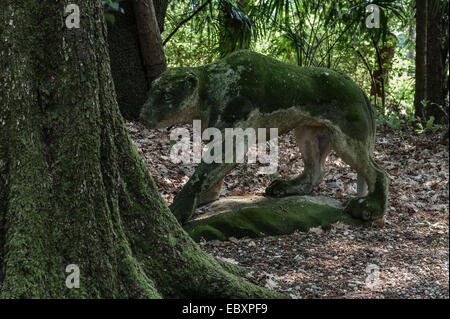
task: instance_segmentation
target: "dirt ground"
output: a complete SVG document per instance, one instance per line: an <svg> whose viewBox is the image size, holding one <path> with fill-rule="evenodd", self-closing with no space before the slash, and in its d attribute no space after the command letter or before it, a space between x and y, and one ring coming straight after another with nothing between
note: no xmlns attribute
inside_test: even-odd
<svg viewBox="0 0 450 319"><path fill-rule="evenodd" d="M394 129L384 126L378 129L376 147L374 155L376 161L387 170L390 178L390 190L389 205L384 224L364 229L352 227L340 223L325 231L317 227L305 233L299 232L286 236L253 239L247 238L240 239L230 238L227 242L213 241L198 243L204 251L223 260L250 268L248 279L258 284L290 295L294 298L449 298L449 146L440 144L437 135L418 134L411 129ZM147 165L164 199L170 204L174 196L188 180L197 164L173 164L170 159L170 142L168 130L149 130L137 123L127 122L127 128L138 151ZM222 196L237 195L264 194L265 188L272 179L279 176L287 177L301 173L304 164L295 142L295 135L291 132L279 138L279 162L278 173L273 175L260 175L256 173L260 164L241 164L225 178ZM325 195L343 202L356 195L356 173L333 153L327 158L328 173L313 195Z"/></svg>

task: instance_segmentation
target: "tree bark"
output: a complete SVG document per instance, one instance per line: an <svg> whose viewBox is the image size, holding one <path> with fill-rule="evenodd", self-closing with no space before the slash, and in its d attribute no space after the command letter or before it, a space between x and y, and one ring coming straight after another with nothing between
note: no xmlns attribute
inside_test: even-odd
<svg viewBox="0 0 450 319"><path fill-rule="evenodd" d="M447 93L445 89L446 86L445 81L446 77L445 72L445 58L447 54L442 51L446 49L447 44L443 43L444 32L443 19L443 11L442 2L437 0L416 1L416 87L414 104L415 108L415 114L425 121L433 116L437 122L443 123L449 120L443 110Z"/></svg>
<svg viewBox="0 0 450 319"><path fill-rule="evenodd" d="M116 20L114 24L108 26L108 38L112 72L116 89L118 103L122 114L126 119L135 120L139 118L139 112L145 100L152 81L160 75L167 67L166 59L164 53L158 23L156 22L155 11L152 0L130 0L121 2L121 7L125 10L124 14L116 14ZM158 2L159 14L159 20L165 18L164 0L153 0Z"/></svg>
<svg viewBox="0 0 450 319"><path fill-rule="evenodd" d="M133 10L133 4L129 1L124 1L119 4L124 10L124 14L116 14L115 24L108 23L108 40L109 52L111 59L111 68L114 81L118 104L121 112L124 117L129 120L135 120L139 118L140 110L146 99L148 92L149 84L148 86L146 71L143 64L135 16Z"/></svg>
<svg viewBox="0 0 450 319"><path fill-rule="evenodd" d="M442 50L442 37L443 33L442 16L443 12L442 11L441 1L437 0L428 0L427 17L427 43L426 60L427 76L426 84L427 106L425 111L427 118L434 116L436 121L442 123L447 122L448 120L441 108L444 107L445 101L445 96L443 91L444 81L444 70Z"/></svg>
<svg viewBox="0 0 450 319"><path fill-rule="evenodd" d="M168 0L153 0L153 6L154 4L156 18L158 22L158 26L161 34L164 30L164 25L168 4Z"/></svg>
<svg viewBox="0 0 450 319"><path fill-rule="evenodd" d="M69 29L64 25L64 6L70 2L54 1L4 0L0 16L0 129L0 298L94 298L229 297L274 297L279 295L254 285L228 272L227 267L201 251L176 221L157 191L156 185L132 144L126 130L116 102L107 49L106 28L100 1L92 0L69 1L79 6L81 14L80 29ZM80 267L80 289L70 289L65 286L66 275L65 270L70 263Z"/></svg>
<svg viewBox="0 0 450 319"><path fill-rule="evenodd" d="M397 41L394 34L387 30L387 35L386 40L382 42L381 48L379 48L377 43L374 40L374 44L376 51L376 55L377 67L373 73L373 77L374 81L371 84L371 95L374 96L375 100L379 97L381 97L381 114L385 115L386 107L386 98L385 89L388 84L389 76L389 70L391 66L395 53L395 49Z"/></svg>
<svg viewBox="0 0 450 319"><path fill-rule="evenodd" d="M154 80L167 69L167 64L163 48L161 36L156 17L154 6L152 0L133 0L133 8L136 20L138 35L143 65L145 69L148 87L150 89L152 81Z"/></svg>

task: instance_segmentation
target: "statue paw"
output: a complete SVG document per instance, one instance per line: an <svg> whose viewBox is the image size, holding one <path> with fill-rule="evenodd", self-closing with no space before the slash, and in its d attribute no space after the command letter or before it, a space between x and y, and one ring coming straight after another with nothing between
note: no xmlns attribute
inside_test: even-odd
<svg viewBox="0 0 450 319"><path fill-rule="evenodd" d="M350 200L346 206L344 212L349 214L354 217L360 219L364 221L374 220L378 219L382 217L384 212L379 206L372 198L368 197L358 197Z"/></svg>
<svg viewBox="0 0 450 319"><path fill-rule="evenodd" d="M272 181L266 189L265 192L266 195L272 197L281 197L286 196L285 193L286 182L285 180L277 179L273 181Z"/></svg>
<svg viewBox="0 0 450 319"><path fill-rule="evenodd" d="M175 198L173 203L169 206L169 208L180 224L184 224L193 214L197 205L197 196L193 196L191 197L181 197Z"/></svg>
<svg viewBox="0 0 450 319"><path fill-rule="evenodd" d="M311 186L308 184L300 184L295 180L290 180L276 179L269 184L265 191L266 195L272 197L283 197L293 195L302 195L309 194L311 190Z"/></svg>

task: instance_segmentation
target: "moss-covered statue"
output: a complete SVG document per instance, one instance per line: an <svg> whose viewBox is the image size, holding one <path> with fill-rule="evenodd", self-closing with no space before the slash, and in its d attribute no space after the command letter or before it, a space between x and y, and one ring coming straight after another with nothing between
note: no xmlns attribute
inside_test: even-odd
<svg viewBox="0 0 450 319"><path fill-rule="evenodd" d="M294 179L273 181L265 191L268 196L278 197L307 194L320 183L324 173L325 160L333 147L337 154L358 173L357 190L358 196L348 202L345 211L358 218L369 220L381 218L386 210L388 191L387 173L374 162L372 155L375 139L375 121L367 95L348 77L331 69L301 67L281 62L269 57L249 51L238 51L218 62L198 67L173 68L165 72L154 83L148 98L141 111L141 119L149 128L164 127L176 124L187 123L199 118L205 127L228 128L277 128L280 135L294 129L299 148L303 155L305 167L304 172ZM207 164L202 162L180 193L175 198L170 208L179 221L183 223L190 217L197 205L218 199L224 177L238 164L232 163L217 163Z"/></svg>

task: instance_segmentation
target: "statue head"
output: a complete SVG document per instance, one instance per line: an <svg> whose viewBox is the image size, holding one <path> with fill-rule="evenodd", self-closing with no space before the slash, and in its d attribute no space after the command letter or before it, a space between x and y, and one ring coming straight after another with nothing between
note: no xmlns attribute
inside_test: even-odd
<svg viewBox="0 0 450 319"><path fill-rule="evenodd" d="M150 128L161 128L177 124L181 124L189 122L197 115L198 93L198 77L191 68L174 68L166 71L158 78L153 82L146 101L141 109L140 118L144 125Z"/></svg>

